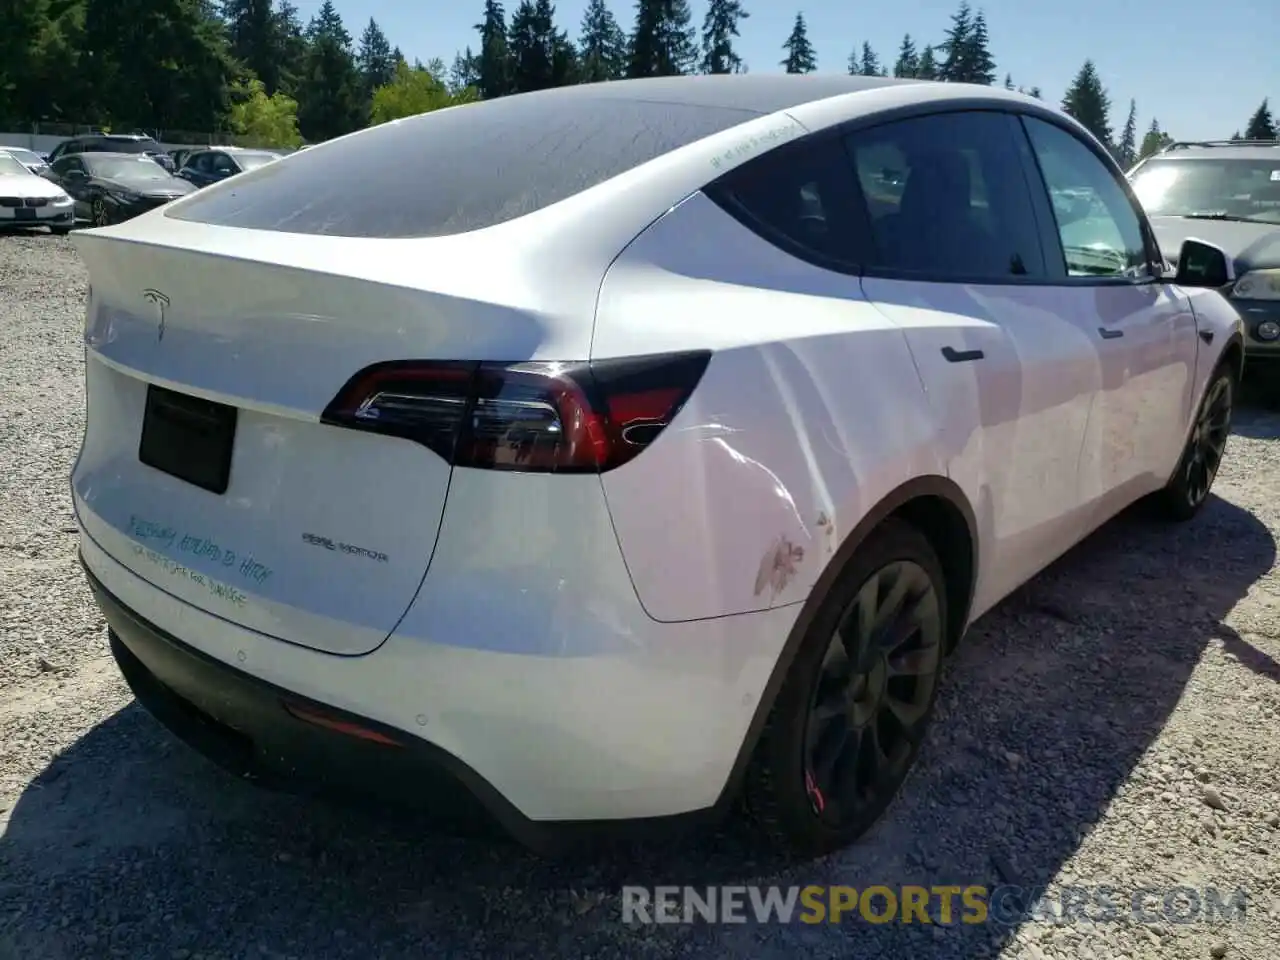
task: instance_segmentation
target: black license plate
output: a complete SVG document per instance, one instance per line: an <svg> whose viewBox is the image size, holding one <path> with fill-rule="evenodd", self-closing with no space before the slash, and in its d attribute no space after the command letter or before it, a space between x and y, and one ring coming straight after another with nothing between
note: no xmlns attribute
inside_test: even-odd
<svg viewBox="0 0 1280 960"><path fill-rule="evenodd" d="M33 208L26 208L24 207L15 209L15 218L18 220L35 220L37 216L37 211Z"/></svg>
<svg viewBox="0 0 1280 960"><path fill-rule="evenodd" d="M151 384L148 388L138 457L142 463L216 494L223 494L228 488L238 408L171 391Z"/></svg>

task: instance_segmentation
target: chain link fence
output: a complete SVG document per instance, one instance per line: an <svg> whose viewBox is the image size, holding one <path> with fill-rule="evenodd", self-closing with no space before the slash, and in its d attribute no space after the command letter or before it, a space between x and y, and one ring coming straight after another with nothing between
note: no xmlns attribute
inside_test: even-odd
<svg viewBox="0 0 1280 960"><path fill-rule="evenodd" d="M59 142L70 137L97 134L143 134L170 148L220 145L276 149L276 145L262 142L254 138L241 137L228 131L206 132L159 128L117 128L92 124L39 122L7 131L0 130L0 145L23 147L45 153Z"/></svg>

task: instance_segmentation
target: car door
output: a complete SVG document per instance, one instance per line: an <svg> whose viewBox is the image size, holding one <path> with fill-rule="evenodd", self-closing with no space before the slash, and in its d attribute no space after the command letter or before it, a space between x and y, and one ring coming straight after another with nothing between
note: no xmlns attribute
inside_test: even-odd
<svg viewBox="0 0 1280 960"><path fill-rule="evenodd" d="M56 159L50 167L55 180L73 199L74 216L78 219L87 219L89 215L86 193L88 178L82 159L78 155L72 154Z"/></svg>
<svg viewBox="0 0 1280 960"><path fill-rule="evenodd" d="M1081 453L1080 479L1083 495L1095 510L1094 524L1103 522L1137 498L1164 485L1177 464L1191 410L1195 365L1199 342L1189 299L1176 287L1164 281L1161 258L1143 214L1127 188L1120 172L1103 152L1067 126L1027 115L1021 121L1043 186L1038 197L1056 228L1046 237L1054 279L1056 307L1093 341L1104 387L1094 400Z"/></svg>
<svg viewBox="0 0 1280 960"><path fill-rule="evenodd" d="M1048 272L1029 182L1017 147L1018 120L1010 114L990 111L951 111L884 124L850 133L845 142L863 195L876 252L862 279L865 294L904 331L932 405L948 473L973 504L984 547L984 559L973 602L976 617L1076 542L1083 505L1077 479L1078 457L1091 405L1102 384L1093 343L1045 294Z"/></svg>
<svg viewBox="0 0 1280 960"><path fill-rule="evenodd" d="M228 178L240 172L238 167L229 155L223 152L217 152L210 155L210 162L211 182L218 182Z"/></svg>
<svg viewBox="0 0 1280 960"><path fill-rule="evenodd" d="M195 151L187 155L184 165L177 175L199 187L203 187L209 182L207 175L209 156L208 151Z"/></svg>

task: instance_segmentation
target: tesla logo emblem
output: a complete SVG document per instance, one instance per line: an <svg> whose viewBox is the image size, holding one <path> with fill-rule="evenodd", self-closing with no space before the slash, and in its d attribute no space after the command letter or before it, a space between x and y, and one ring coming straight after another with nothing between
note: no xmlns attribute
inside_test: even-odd
<svg viewBox="0 0 1280 960"><path fill-rule="evenodd" d="M158 318L158 340L162 340L165 332L166 318L166 312L170 302L169 298L160 291L151 288L144 290L143 295L145 300L155 305Z"/></svg>

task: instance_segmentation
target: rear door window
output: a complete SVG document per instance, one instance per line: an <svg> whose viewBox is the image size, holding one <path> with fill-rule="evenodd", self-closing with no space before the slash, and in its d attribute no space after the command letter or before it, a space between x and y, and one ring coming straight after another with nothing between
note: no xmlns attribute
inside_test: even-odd
<svg viewBox="0 0 1280 960"><path fill-rule="evenodd" d="M1044 256L1022 160L1018 152L1016 118L997 112L950 112L892 122L853 132L845 141L863 199L874 245L869 265L881 271L914 275L930 279L984 282L1028 280L1046 277Z"/></svg>

